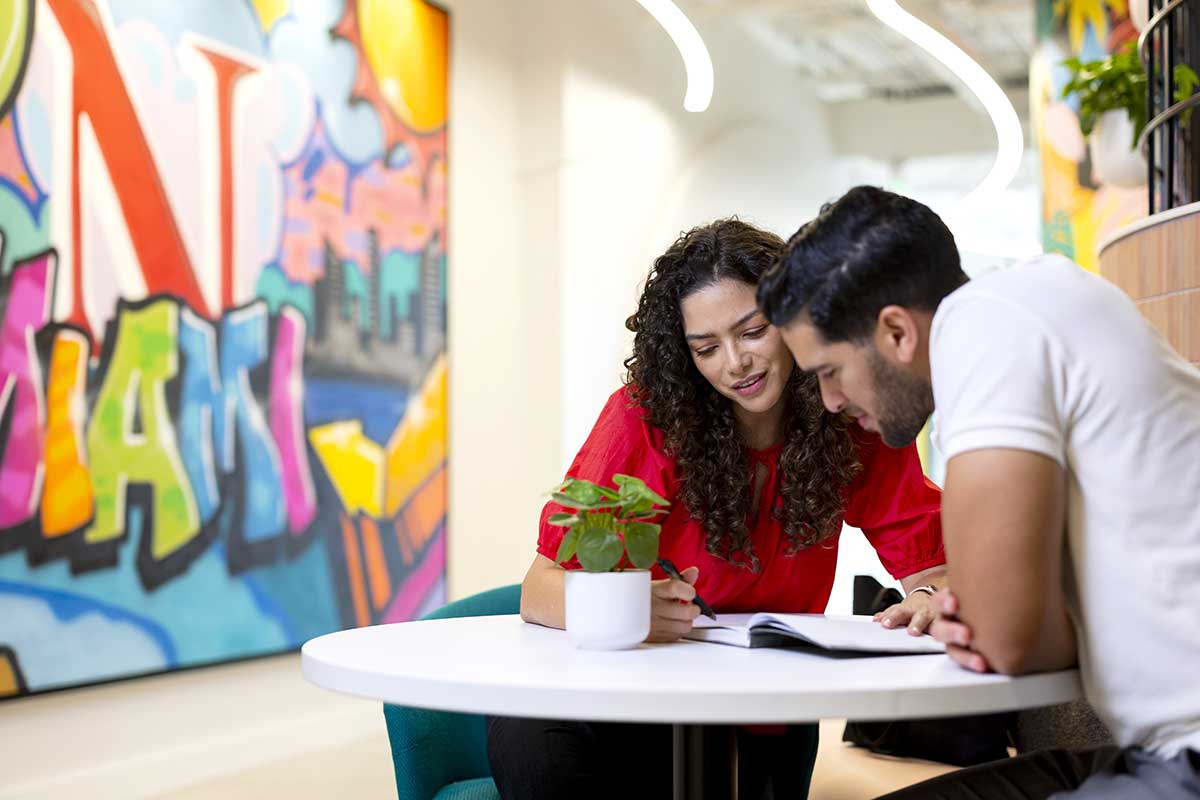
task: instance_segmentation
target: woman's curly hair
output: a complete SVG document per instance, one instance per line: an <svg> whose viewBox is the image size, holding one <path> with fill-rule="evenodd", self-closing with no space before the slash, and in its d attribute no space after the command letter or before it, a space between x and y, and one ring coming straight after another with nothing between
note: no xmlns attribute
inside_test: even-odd
<svg viewBox="0 0 1200 800"><path fill-rule="evenodd" d="M681 303L690 294L726 278L754 286L780 255L785 243L778 237L734 218L722 220L686 232L654 263L634 314L625 326L635 333L632 355L623 362L628 371L625 381L634 400L647 412L649 422L665 433L665 449L677 462L680 500L705 531L707 550L715 556L757 571L760 564L749 540L753 472L747 453L736 432L733 403L716 391L695 366L684 336ZM844 489L861 469L847 419L824 410L815 376L793 369L786 389L785 440L779 461L783 504L772 512L783 524L789 554L827 539L839 529L844 509Z"/></svg>

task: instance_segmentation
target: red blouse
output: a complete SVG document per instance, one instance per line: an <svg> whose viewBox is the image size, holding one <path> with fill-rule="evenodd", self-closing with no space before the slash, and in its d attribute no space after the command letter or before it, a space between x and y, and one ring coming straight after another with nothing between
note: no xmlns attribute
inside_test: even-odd
<svg viewBox="0 0 1200 800"><path fill-rule="evenodd" d="M694 565L700 569L696 590L717 611L824 612L834 581L839 533L820 543L787 556L782 523L765 510L781 505L778 465L782 444L765 451L747 451L750 459L764 465L769 473L762 489L759 510L751 521L751 542L762 566L757 573L712 555L706 550L703 526L689 515L678 498L675 462L662 451L663 432L647 423L644 412L620 389L611 396L567 475L609 485L614 472L637 476L673 503L660 534L660 556L668 558L681 570ZM912 446L897 450L886 447L876 435L856 432L855 439L863 469L847 490L845 523L862 529L887 570L898 579L945 562L940 523L940 490L923 475L916 449ZM566 529L548 524L549 517L563 508L549 501L541 516L537 552L553 560ZM655 565L652 578L667 577ZM574 558L567 568L579 568Z"/></svg>

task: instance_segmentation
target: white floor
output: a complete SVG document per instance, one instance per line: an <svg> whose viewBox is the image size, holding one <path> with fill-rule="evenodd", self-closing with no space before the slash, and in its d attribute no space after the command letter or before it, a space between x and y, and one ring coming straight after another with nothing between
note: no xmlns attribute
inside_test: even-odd
<svg viewBox="0 0 1200 800"><path fill-rule="evenodd" d="M200 783L186 789L158 796L164 800L247 800L278 797L290 800L315 800L329 798L393 799L395 795L389 747L381 718L378 733L344 745L316 751L306 756L271 762L258 767ZM950 770L942 765L877 757L841 743L842 722L831 720L822 723L821 744L810 797L814 800L865 800Z"/></svg>

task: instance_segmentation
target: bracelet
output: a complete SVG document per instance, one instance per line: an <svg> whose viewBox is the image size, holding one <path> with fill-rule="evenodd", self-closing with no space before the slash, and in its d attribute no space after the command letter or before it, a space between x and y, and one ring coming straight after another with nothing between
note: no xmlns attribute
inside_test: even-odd
<svg viewBox="0 0 1200 800"><path fill-rule="evenodd" d="M915 587L907 593L909 596L918 592L925 593L932 596L939 590L936 586L926 585Z"/></svg>

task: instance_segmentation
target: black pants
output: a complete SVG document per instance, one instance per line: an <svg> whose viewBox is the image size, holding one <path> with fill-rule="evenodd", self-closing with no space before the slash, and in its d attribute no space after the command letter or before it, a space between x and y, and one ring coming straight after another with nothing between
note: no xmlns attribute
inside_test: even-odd
<svg viewBox="0 0 1200 800"><path fill-rule="evenodd" d="M1046 800L1158 800L1200 800L1200 753L1185 751L1168 760L1158 758L1138 748L1103 747L1089 750L1045 750L959 770L888 795L880 800Z"/></svg>
<svg viewBox="0 0 1200 800"><path fill-rule="evenodd" d="M578 799L601 798L669 800L672 795L672 728L668 726L488 717L488 755L494 780L504 800ZM781 735L760 734L737 730L739 799L744 800L798 800L806 799L817 748L817 725L793 725Z"/></svg>

